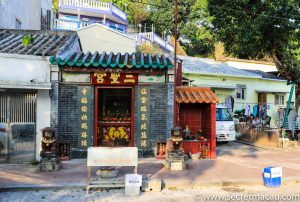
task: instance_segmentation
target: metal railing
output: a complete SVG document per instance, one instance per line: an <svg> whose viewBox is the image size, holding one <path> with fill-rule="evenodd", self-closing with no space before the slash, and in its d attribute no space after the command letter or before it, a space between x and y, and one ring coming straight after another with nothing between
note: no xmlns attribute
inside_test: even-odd
<svg viewBox="0 0 300 202"><path fill-rule="evenodd" d="M35 122L36 116L36 94L34 93L24 93L4 92L0 92L0 122L4 123L8 121L16 123L20 123Z"/></svg>
<svg viewBox="0 0 300 202"><path fill-rule="evenodd" d="M92 9L100 11L109 11L122 19L126 22L127 22L127 14L122 10L116 6L112 3L104 2L89 0L60 0L60 5L58 6L63 7L67 6L70 7L76 7L77 9L81 8L82 10L87 9Z"/></svg>
<svg viewBox="0 0 300 202"><path fill-rule="evenodd" d="M94 1L88 0L61 0L61 5L65 5L77 7L90 8L95 9L106 10L110 10L111 7L111 3L105 2Z"/></svg>
<svg viewBox="0 0 300 202"><path fill-rule="evenodd" d="M70 20L60 19L55 19L54 22L53 28L56 30L77 30L81 28L85 27L93 23L81 21Z"/></svg>
<svg viewBox="0 0 300 202"><path fill-rule="evenodd" d="M172 45L167 41L166 41L160 37L160 36L153 32L145 32L143 33L139 33L130 35L137 41L135 42L139 45L144 44L148 44L148 46L149 41L158 45L163 49L166 51L170 52L174 52L174 46Z"/></svg>

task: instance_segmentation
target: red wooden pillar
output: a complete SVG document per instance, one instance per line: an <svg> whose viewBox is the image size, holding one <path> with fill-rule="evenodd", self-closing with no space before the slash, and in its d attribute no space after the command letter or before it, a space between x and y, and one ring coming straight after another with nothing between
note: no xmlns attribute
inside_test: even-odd
<svg viewBox="0 0 300 202"><path fill-rule="evenodd" d="M211 148L210 147L211 151L211 159L216 159L216 104L210 104L210 110L211 128L210 126L211 133L210 131L211 137L211 144L210 142Z"/></svg>
<svg viewBox="0 0 300 202"><path fill-rule="evenodd" d="M176 86L182 86L182 62L178 62L177 64L176 75Z"/></svg>
<svg viewBox="0 0 300 202"><path fill-rule="evenodd" d="M182 86L182 62L178 62L177 64L176 73L176 77L174 81L175 89L176 87L177 86ZM179 115L180 111L179 113L180 104L175 101L174 102L175 105L174 110L174 127L179 126ZM174 93L176 94L176 89ZM174 100L175 98L177 96L174 96Z"/></svg>

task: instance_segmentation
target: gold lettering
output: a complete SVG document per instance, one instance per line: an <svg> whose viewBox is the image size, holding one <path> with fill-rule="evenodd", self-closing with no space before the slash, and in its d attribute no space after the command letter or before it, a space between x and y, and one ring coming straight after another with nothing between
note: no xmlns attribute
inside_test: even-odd
<svg viewBox="0 0 300 202"><path fill-rule="evenodd" d="M111 78L111 84L119 84L120 82L118 80L120 76L120 73L111 73L110 80Z"/></svg>
<svg viewBox="0 0 300 202"><path fill-rule="evenodd" d="M145 132L141 132L141 138L147 138L147 133Z"/></svg>
<svg viewBox="0 0 300 202"><path fill-rule="evenodd" d="M142 104L146 104L147 100L147 97L141 97L141 102Z"/></svg>
<svg viewBox="0 0 300 202"><path fill-rule="evenodd" d="M141 130L147 130L147 126L146 123L142 123L144 124L141 124Z"/></svg>
<svg viewBox="0 0 300 202"><path fill-rule="evenodd" d="M102 78L108 74L105 73L94 73L94 76L98 77L97 78L97 83L102 84L104 82L104 78Z"/></svg>
<svg viewBox="0 0 300 202"><path fill-rule="evenodd" d="M142 121L146 121L147 119L147 118L146 114L142 113L144 114L141 114L141 119Z"/></svg>
<svg viewBox="0 0 300 202"><path fill-rule="evenodd" d="M146 112L147 110L146 106L141 106L141 110L142 112Z"/></svg>
<svg viewBox="0 0 300 202"><path fill-rule="evenodd" d="M81 108L82 113L83 112L87 112L87 106L83 105Z"/></svg>
<svg viewBox="0 0 300 202"><path fill-rule="evenodd" d="M85 89L84 87L82 91L80 91L84 94L82 95L86 95L87 91L86 87Z"/></svg>
<svg viewBox="0 0 300 202"><path fill-rule="evenodd" d="M83 114L81 117L82 122L83 121L87 121L88 118L86 114Z"/></svg>
<svg viewBox="0 0 300 202"><path fill-rule="evenodd" d="M147 146L147 142L144 138L142 141L141 139L141 147L146 147Z"/></svg>
<svg viewBox="0 0 300 202"><path fill-rule="evenodd" d="M81 142L81 146L85 146L86 148L87 144L87 140L82 140Z"/></svg>
<svg viewBox="0 0 300 202"><path fill-rule="evenodd" d="M133 75L128 74L126 75L125 76L124 83L135 83L135 79L134 79Z"/></svg>
<svg viewBox="0 0 300 202"><path fill-rule="evenodd" d="M87 129L88 127L87 128L87 123L82 123L81 125L81 129Z"/></svg>
<svg viewBox="0 0 300 202"><path fill-rule="evenodd" d="M143 95L147 95L147 91L144 87L142 90L141 88L141 94Z"/></svg>
<svg viewBox="0 0 300 202"><path fill-rule="evenodd" d="M87 138L87 132L86 131L82 131L81 134L82 139L83 138Z"/></svg>
<svg viewBox="0 0 300 202"><path fill-rule="evenodd" d="M135 83L135 80L133 79L124 79L124 83Z"/></svg>
<svg viewBox="0 0 300 202"><path fill-rule="evenodd" d="M86 104L88 103L87 97L82 97L81 99L81 103Z"/></svg>

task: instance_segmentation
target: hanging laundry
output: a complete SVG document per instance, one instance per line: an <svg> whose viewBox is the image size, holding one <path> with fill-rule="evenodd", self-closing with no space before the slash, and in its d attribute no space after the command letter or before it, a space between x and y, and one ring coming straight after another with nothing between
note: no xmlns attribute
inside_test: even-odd
<svg viewBox="0 0 300 202"><path fill-rule="evenodd" d="M258 116L260 119L262 117L263 113L263 109L261 105L259 105Z"/></svg>
<svg viewBox="0 0 300 202"><path fill-rule="evenodd" d="M267 113L268 107L265 103L263 106L263 116L262 114L263 119L266 119L267 117Z"/></svg>
<svg viewBox="0 0 300 202"><path fill-rule="evenodd" d="M254 105L253 108L253 115L255 119L257 117L259 108L258 105Z"/></svg>
<svg viewBox="0 0 300 202"><path fill-rule="evenodd" d="M225 105L229 112L232 113L233 111L232 101L231 96L227 96L225 101Z"/></svg>
<svg viewBox="0 0 300 202"><path fill-rule="evenodd" d="M233 112L234 106L234 98L231 96L232 109Z"/></svg>
<svg viewBox="0 0 300 202"><path fill-rule="evenodd" d="M244 115L246 116L250 116L251 110L249 109L251 109L249 104L246 104L244 109L245 109Z"/></svg>

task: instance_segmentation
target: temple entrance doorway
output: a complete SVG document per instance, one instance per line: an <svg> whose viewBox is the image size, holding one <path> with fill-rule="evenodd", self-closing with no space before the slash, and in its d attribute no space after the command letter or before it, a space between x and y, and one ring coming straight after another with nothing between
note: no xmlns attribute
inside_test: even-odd
<svg viewBox="0 0 300 202"><path fill-rule="evenodd" d="M96 129L94 140L94 146L109 146L113 147L124 146L133 146L133 129L134 99L134 91L132 87L96 87L95 111Z"/></svg>

